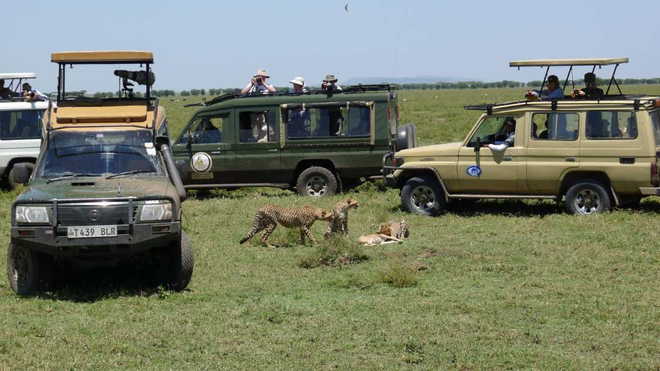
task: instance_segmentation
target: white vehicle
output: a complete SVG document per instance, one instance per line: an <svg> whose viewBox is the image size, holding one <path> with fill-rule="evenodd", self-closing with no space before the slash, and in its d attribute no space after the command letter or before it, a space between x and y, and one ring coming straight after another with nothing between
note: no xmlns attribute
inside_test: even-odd
<svg viewBox="0 0 660 371"><path fill-rule="evenodd" d="M21 87L24 80L37 78L34 73L0 73L0 80L5 84L0 84L0 175L11 190L17 186L11 175L14 165L21 163L34 164L39 154L42 135L42 120L50 102L36 100L27 103L21 96Z"/></svg>

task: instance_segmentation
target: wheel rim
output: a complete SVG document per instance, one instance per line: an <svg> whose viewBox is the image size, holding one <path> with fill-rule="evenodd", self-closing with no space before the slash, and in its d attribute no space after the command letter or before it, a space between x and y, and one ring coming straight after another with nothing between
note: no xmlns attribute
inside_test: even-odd
<svg viewBox="0 0 660 371"><path fill-rule="evenodd" d="M428 211L433 208L433 207L436 202L436 196L433 190L429 186L421 185L423 186L418 186L412 190L410 198L413 206L416 210L424 212Z"/></svg>
<svg viewBox="0 0 660 371"><path fill-rule="evenodd" d="M599 211L601 206L601 200L597 192L592 189L587 188L578 192L574 201L575 208L582 214L586 214L587 215L595 213Z"/></svg>
<svg viewBox="0 0 660 371"><path fill-rule="evenodd" d="M314 176L307 181L306 186L306 190L309 195L319 197L324 195L327 193L328 187L326 179L320 176Z"/></svg>
<svg viewBox="0 0 660 371"><path fill-rule="evenodd" d="M13 281L17 283L22 282L27 282L30 272L29 260L28 253L25 249L21 249L13 254L12 261L12 265L11 270Z"/></svg>

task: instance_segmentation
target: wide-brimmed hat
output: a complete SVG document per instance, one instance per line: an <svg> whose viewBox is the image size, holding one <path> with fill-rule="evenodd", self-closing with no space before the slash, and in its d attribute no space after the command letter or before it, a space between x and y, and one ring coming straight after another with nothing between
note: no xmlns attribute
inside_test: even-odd
<svg viewBox="0 0 660 371"><path fill-rule="evenodd" d="M259 69L255 75L253 76L256 77L260 76L263 77L269 78L271 77L267 74L265 69Z"/></svg>
<svg viewBox="0 0 660 371"><path fill-rule="evenodd" d="M330 74L329 73L323 81L324 82L337 82L338 80L334 75Z"/></svg>
<svg viewBox="0 0 660 371"><path fill-rule="evenodd" d="M290 80L290 83L299 85L303 87L305 86L305 81L303 77L295 77L294 79Z"/></svg>

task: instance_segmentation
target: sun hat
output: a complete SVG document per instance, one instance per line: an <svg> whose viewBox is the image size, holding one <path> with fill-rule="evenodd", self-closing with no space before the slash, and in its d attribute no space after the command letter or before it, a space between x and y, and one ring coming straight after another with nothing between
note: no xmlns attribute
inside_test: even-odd
<svg viewBox="0 0 660 371"><path fill-rule="evenodd" d="M550 75L548 78L548 83L559 83L558 77L555 75Z"/></svg>
<svg viewBox="0 0 660 371"><path fill-rule="evenodd" d="M264 77L269 78L271 77L267 74L265 69L259 69L255 75L253 76L256 77L260 76Z"/></svg>
<svg viewBox="0 0 660 371"><path fill-rule="evenodd" d="M338 80L334 75L330 74L329 73L323 81L324 82L337 82Z"/></svg>
<svg viewBox="0 0 660 371"><path fill-rule="evenodd" d="M299 85L303 87L305 86L305 81L303 77L296 77L288 82Z"/></svg>

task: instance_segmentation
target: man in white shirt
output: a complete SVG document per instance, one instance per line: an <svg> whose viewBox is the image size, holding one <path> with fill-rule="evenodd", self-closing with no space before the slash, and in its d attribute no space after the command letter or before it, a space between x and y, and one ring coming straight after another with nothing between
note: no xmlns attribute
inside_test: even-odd
<svg viewBox="0 0 660 371"><path fill-rule="evenodd" d="M259 69L256 75L253 76L250 83L240 92L243 94L249 94L260 93L264 94L275 93L276 89L271 85L265 82L270 76L267 74L265 69Z"/></svg>

